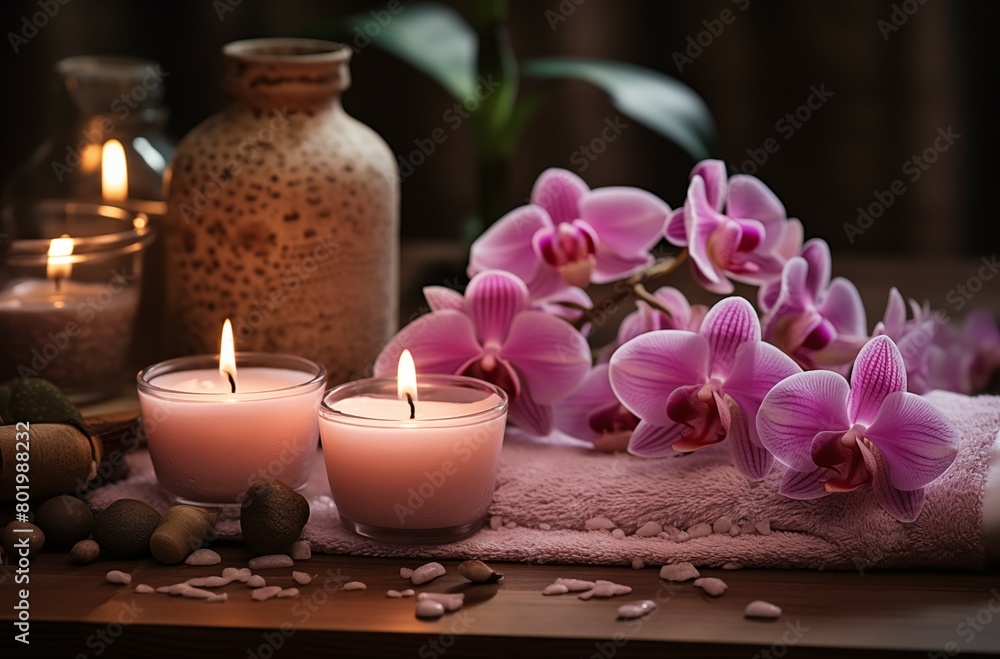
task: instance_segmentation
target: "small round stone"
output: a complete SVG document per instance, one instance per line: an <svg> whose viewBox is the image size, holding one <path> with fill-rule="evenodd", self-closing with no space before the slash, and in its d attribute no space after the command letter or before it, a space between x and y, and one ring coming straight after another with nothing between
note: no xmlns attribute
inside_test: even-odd
<svg viewBox="0 0 1000 659"><path fill-rule="evenodd" d="M745 609L745 617L756 618L776 619L781 616L782 612L781 608L769 602L758 600L748 604Z"/></svg>
<svg viewBox="0 0 1000 659"><path fill-rule="evenodd" d="M619 617L625 619L631 619L640 617L655 610L657 606L656 602L652 600L641 600L620 605L617 611Z"/></svg>
<svg viewBox="0 0 1000 659"><path fill-rule="evenodd" d="M445 612L445 606L439 602L429 599L425 599L417 602L416 611L416 617L426 619L431 619L440 618Z"/></svg>
<svg viewBox="0 0 1000 659"><path fill-rule="evenodd" d="M704 577L695 580L694 585L697 587L701 588L708 594L714 597L718 597L725 593L728 587L726 583L720 579L712 577Z"/></svg>
<svg viewBox="0 0 1000 659"><path fill-rule="evenodd" d="M79 565L85 565L96 561L100 554L100 547L95 541L88 539L77 542L70 551L70 557L72 562Z"/></svg>

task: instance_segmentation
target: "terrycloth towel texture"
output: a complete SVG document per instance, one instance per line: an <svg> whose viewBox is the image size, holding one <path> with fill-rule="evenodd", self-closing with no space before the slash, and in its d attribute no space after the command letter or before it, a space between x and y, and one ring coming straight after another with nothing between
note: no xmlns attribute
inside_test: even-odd
<svg viewBox="0 0 1000 659"><path fill-rule="evenodd" d="M983 534L983 491L991 448L1000 431L1000 397L969 397L937 392L929 396L961 429L962 445L955 464L928 490L924 510L916 523L900 524L879 508L867 490L810 501L794 501L776 494L780 466L763 482L751 484L729 464L727 447L713 447L690 455L654 460L598 453L577 447L539 445L508 438L491 513L518 524L515 528L484 529L465 541L439 546L401 546L379 543L352 535L341 526L331 499L321 458L316 460L316 472L305 493L311 504L311 518L303 534L317 552L412 558L471 558L532 562L622 565L638 558L653 566L685 560L704 566L837 569L934 567L984 569L987 565ZM171 503L158 487L146 453L135 454L133 477L99 489L90 497L91 505L98 510L121 497L139 498L164 511ZM769 522L771 533L714 534L679 542L664 538L631 536L639 526L649 521L685 529L701 523L711 524L724 515L738 524ZM609 518L629 536L618 540L607 530L583 531L586 520L600 516ZM222 520L216 529L222 538L237 538L240 530L235 520ZM545 522L552 530L537 528Z"/></svg>

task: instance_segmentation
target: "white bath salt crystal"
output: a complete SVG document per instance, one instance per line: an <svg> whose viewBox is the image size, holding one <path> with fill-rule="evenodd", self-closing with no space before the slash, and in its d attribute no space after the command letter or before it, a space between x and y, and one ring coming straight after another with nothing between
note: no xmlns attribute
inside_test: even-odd
<svg viewBox="0 0 1000 659"><path fill-rule="evenodd" d="M737 525L733 525L729 530L728 533L731 537L735 537L741 534L741 527Z"/></svg>
<svg viewBox="0 0 1000 659"><path fill-rule="evenodd" d="M633 558L631 565L633 569L640 570L644 568L645 564L643 560L639 558Z"/></svg>
<svg viewBox="0 0 1000 659"><path fill-rule="evenodd" d="M417 601L416 612L416 617L426 619L435 618L439 618L445 613L445 609L444 605L436 601L428 599Z"/></svg>
<svg viewBox="0 0 1000 659"><path fill-rule="evenodd" d="M386 597L391 598L402 598L402 594L399 591L390 589L386 593Z"/></svg>
<svg viewBox="0 0 1000 659"><path fill-rule="evenodd" d="M670 534L664 531L657 534L657 537L661 539L670 539Z"/></svg>
<svg viewBox="0 0 1000 659"><path fill-rule="evenodd" d="M401 592L402 597L411 597L415 595L415 591L412 589L406 589L402 591Z"/></svg>
<svg viewBox="0 0 1000 659"><path fill-rule="evenodd" d="M756 530L762 535L771 535L772 531L770 523L770 520L764 520L762 521L758 521L755 525Z"/></svg>
<svg viewBox="0 0 1000 659"><path fill-rule="evenodd" d="M239 573L236 580L245 583L247 583L252 576L252 571L248 568L240 568Z"/></svg>
<svg viewBox="0 0 1000 659"><path fill-rule="evenodd" d="M199 566L206 566L221 564L221 557L216 551L204 548L194 550L185 560L186 565Z"/></svg>
<svg viewBox="0 0 1000 659"><path fill-rule="evenodd" d="M624 539L626 536L625 532L621 529L617 528L612 531L611 535L617 539Z"/></svg>
<svg viewBox="0 0 1000 659"><path fill-rule="evenodd" d="M279 586L269 586L266 587L255 589L251 595L252 599L256 601L265 601L278 595L283 589Z"/></svg>
<svg viewBox="0 0 1000 659"><path fill-rule="evenodd" d="M683 543L688 541L691 537L688 532L683 531L679 531L678 533L672 536L672 540L677 543Z"/></svg>
<svg viewBox="0 0 1000 659"><path fill-rule="evenodd" d="M596 517L586 520L585 525L585 530L609 530L614 529L617 525L606 517Z"/></svg>
<svg viewBox="0 0 1000 659"><path fill-rule="evenodd" d="M292 576L296 583L302 585L306 585L310 583L314 576L304 572L298 571L293 571Z"/></svg>
<svg viewBox="0 0 1000 659"><path fill-rule="evenodd" d="M664 565L661 569L659 574L660 578L669 581L677 582L690 580L700 577L700 573L692 563L688 562L679 562L679 563Z"/></svg>
<svg viewBox="0 0 1000 659"><path fill-rule="evenodd" d="M745 617L762 618L774 619L780 617L782 613L781 608L769 602L758 600L748 604L745 609Z"/></svg>
<svg viewBox="0 0 1000 659"><path fill-rule="evenodd" d="M368 587L363 582L355 581L350 581L352 582L345 583L342 589L346 591L360 590L364 590Z"/></svg>
<svg viewBox="0 0 1000 659"><path fill-rule="evenodd" d="M721 569L726 570L738 570L744 568L741 564L734 562L725 562L721 567Z"/></svg>
<svg viewBox="0 0 1000 659"><path fill-rule="evenodd" d="M672 526L664 527L664 531L673 539L677 534L681 532L677 527Z"/></svg>
<svg viewBox="0 0 1000 659"><path fill-rule="evenodd" d="M311 560L311 547L308 541L300 540L293 543L289 550L289 555L294 561Z"/></svg>
<svg viewBox="0 0 1000 659"><path fill-rule="evenodd" d="M597 580L593 589L584 594L592 593L592 596L605 598L620 595L628 594L632 591L631 587L604 580ZM589 599L589 597L585 598L581 597L581 599Z"/></svg>
<svg viewBox="0 0 1000 659"><path fill-rule="evenodd" d="M622 605L617 609L618 617L625 619L631 619L640 617L655 610L657 606L656 602L652 600L642 600L634 602L630 602Z"/></svg>
<svg viewBox="0 0 1000 659"><path fill-rule="evenodd" d="M512 529L517 527L517 523L513 521L509 521L504 524L504 527L508 529Z"/></svg>
<svg viewBox="0 0 1000 659"><path fill-rule="evenodd" d="M270 555L259 556L250 560L248 564L251 570L270 569L277 568L290 567L294 564L291 557L285 554L272 554Z"/></svg>
<svg viewBox="0 0 1000 659"><path fill-rule="evenodd" d="M276 598L284 598L299 597L300 593L299 589L293 587L291 588L283 589L277 594Z"/></svg>
<svg viewBox="0 0 1000 659"><path fill-rule="evenodd" d="M445 574L446 570L440 563L432 562L416 568L411 576L411 582L415 585L421 585Z"/></svg>
<svg viewBox="0 0 1000 659"><path fill-rule="evenodd" d="M106 573L106 582L127 585L131 583L131 575L121 571L113 570Z"/></svg>
<svg viewBox="0 0 1000 659"><path fill-rule="evenodd" d="M540 523L538 526L539 529L544 531L548 531L552 528L550 524L546 523Z"/></svg>
<svg viewBox="0 0 1000 659"><path fill-rule="evenodd" d="M706 523L700 523L689 528L687 532L690 538L696 538L705 537L713 533L712 526Z"/></svg>
<svg viewBox="0 0 1000 659"><path fill-rule="evenodd" d="M409 579L412 577L414 570L406 567L402 567L399 571L400 577L404 579Z"/></svg>
<svg viewBox="0 0 1000 659"><path fill-rule="evenodd" d="M645 523L636 530L635 535L642 537L651 537L656 536L663 532L662 526L655 522L651 521Z"/></svg>
<svg viewBox="0 0 1000 659"><path fill-rule="evenodd" d="M245 582L248 588L261 588L266 586L266 580L262 576L258 575L253 575Z"/></svg>
<svg viewBox="0 0 1000 659"><path fill-rule="evenodd" d="M212 588L224 586L231 583L232 579L226 577L216 576L205 577L193 578L186 581L187 584L196 587L205 587Z"/></svg>
<svg viewBox="0 0 1000 659"><path fill-rule="evenodd" d="M596 593L596 589L591 589L581 593L578 597L578 599L583 600L588 600L594 597Z"/></svg>
<svg viewBox="0 0 1000 659"><path fill-rule="evenodd" d="M209 591L198 588L188 586L185 588L181 589L176 593L186 598L199 599L209 599L215 596L216 594Z"/></svg>
<svg viewBox="0 0 1000 659"><path fill-rule="evenodd" d="M175 595L180 594L181 590L192 588L189 585L182 583L180 584L175 584L167 586L163 586L156 588L156 593L162 593L170 595Z"/></svg>
<svg viewBox="0 0 1000 659"><path fill-rule="evenodd" d="M203 599L206 602L223 602L227 601L228 597L228 593L217 593L208 598Z"/></svg>
<svg viewBox="0 0 1000 659"><path fill-rule="evenodd" d="M460 609L464 603L465 593L440 593L422 592L417 597L418 601L423 600L430 600L438 602L442 604L449 613Z"/></svg>
<svg viewBox="0 0 1000 659"><path fill-rule="evenodd" d="M231 567L223 568L222 577L228 578L232 580L239 580L241 572L240 568Z"/></svg>
<svg viewBox="0 0 1000 659"><path fill-rule="evenodd" d="M751 522L747 522L740 526L740 530L741 534L752 534L757 532L755 524Z"/></svg>
<svg viewBox="0 0 1000 659"><path fill-rule="evenodd" d="M569 590L566 585L559 583L554 583L547 586L542 592L543 595L547 596L564 594L570 591Z"/></svg>
<svg viewBox="0 0 1000 659"><path fill-rule="evenodd" d="M720 579L711 577L704 577L696 580L695 579L694 586L701 588L711 596L716 597L720 596L725 593L728 587L726 583Z"/></svg>
<svg viewBox="0 0 1000 659"><path fill-rule="evenodd" d="M590 590L595 586L595 582L591 581L576 579L557 578L554 583L564 585L570 592L574 592Z"/></svg>
<svg viewBox="0 0 1000 659"><path fill-rule="evenodd" d="M151 594L157 592L154 588L146 584L138 584L135 588L135 592L141 594Z"/></svg>
<svg viewBox="0 0 1000 659"><path fill-rule="evenodd" d="M489 524L490 529L495 531L500 529L503 525L503 520L501 516L495 515L490 518Z"/></svg>
<svg viewBox="0 0 1000 659"><path fill-rule="evenodd" d="M725 516L721 516L713 523L712 528L713 533L720 534L729 533L733 526L729 517Z"/></svg>

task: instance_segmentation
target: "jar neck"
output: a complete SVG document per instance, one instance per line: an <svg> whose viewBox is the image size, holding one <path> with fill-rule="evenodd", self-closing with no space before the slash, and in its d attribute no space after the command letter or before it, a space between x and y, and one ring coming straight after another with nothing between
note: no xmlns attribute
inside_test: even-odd
<svg viewBox="0 0 1000 659"><path fill-rule="evenodd" d="M272 39L268 38L233 42L223 47L223 85L225 92L235 99L262 110L285 107L293 111L329 103L350 86L350 72L348 64L352 54L350 47L339 43L305 39Z"/></svg>

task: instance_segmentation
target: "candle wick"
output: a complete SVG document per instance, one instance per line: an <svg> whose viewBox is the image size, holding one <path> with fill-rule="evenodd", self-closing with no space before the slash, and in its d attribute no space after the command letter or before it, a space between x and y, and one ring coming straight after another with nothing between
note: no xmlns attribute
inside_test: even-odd
<svg viewBox="0 0 1000 659"><path fill-rule="evenodd" d="M54 278L54 282L56 294L60 292L61 288L62 277L56 277Z"/></svg>
<svg viewBox="0 0 1000 659"><path fill-rule="evenodd" d="M236 394L236 384L234 378L232 374L226 371L227 378L231 387L231 393Z"/></svg>
<svg viewBox="0 0 1000 659"><path fill-rule="evenodd" d="M406 396L410 409L410 420L415 419L415 407L414 402L410 393L407 393Z"/></svg>

